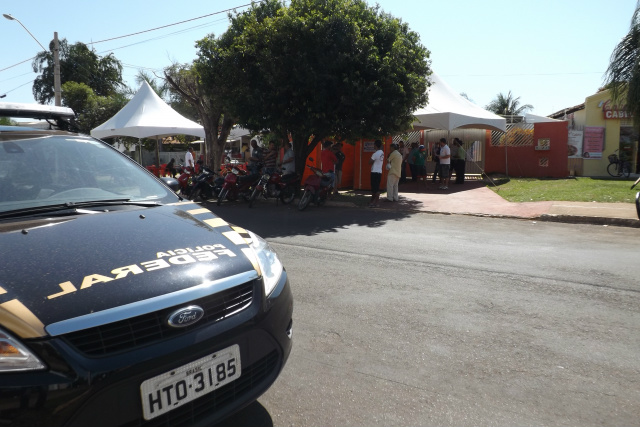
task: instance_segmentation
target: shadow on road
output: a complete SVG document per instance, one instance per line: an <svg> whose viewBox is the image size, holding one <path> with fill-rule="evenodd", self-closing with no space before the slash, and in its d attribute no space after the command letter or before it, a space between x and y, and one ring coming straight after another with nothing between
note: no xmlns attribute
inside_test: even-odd
<svg viewBox="0 0 640 427"><path fill-rule="evenodd" d="M243 202L228 202L219 207L214 203L205 202L201 204L227 221L236 225L252 230L264 238L268 238L302 235L310 236L323 233L334 232L351 226L380 227L391 221L398 221L416 214L411 206L412 200L395 203L380 201L381 208L354 207L336 206L319 206L312 205L302 212L297 210L297 200L288 206L271 200L262 200L250 208Z"/></svg>
<svg viewBox="0 0 640 427"><path fill-rule="evenodd" d="M241 427L245 426L258 427L273 427L272 419L269 413L257 400L239 412L210 427Z"/></svg>

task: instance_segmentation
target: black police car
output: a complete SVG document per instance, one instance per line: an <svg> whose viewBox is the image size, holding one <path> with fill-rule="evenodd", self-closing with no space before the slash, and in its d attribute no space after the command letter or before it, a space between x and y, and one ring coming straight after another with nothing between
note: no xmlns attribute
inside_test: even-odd
<svg viewBox="0 0 640 427"><path fill-rule="evenodd" d="M66 131L37 129L24 126L0 126L0 426L208 426L258 398L276 379L291 350L293 300L286 272L277 256L264 240L249 231L235 227L198 204L180 198L166 185L135 162L100 140ZM0 116L44 118L62 128L74 112L65 108L2 103Z"/></svg>

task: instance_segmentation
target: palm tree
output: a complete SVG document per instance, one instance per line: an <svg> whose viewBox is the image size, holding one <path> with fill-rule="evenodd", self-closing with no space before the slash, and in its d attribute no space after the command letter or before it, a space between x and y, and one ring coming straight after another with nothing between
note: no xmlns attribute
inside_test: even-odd
<svg viewBox="0 0 640 427"><path fill-rule="evenodd" d="M633 114L636 123L640 123L640 0L637 3L632 19L629 32L616 47L613 52L610 59L610 64L605 75L605 86L611 90L612 98L613 102L626 101L626 109Z"/></svg>
<svg viewBox="0 0 640 427"><path fill-rule="evenodd" d="M531 104L525 104L520 107L520 97L514 98L510 90L506 96L501 93L484 108L498 115L509 116L521 116L529 110L534 108Z"/></svg>

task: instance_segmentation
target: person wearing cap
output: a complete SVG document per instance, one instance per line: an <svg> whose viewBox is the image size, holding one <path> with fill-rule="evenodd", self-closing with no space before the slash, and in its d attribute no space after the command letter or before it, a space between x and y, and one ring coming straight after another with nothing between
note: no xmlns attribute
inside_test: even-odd
<svg viewBox="0 0 640 427"><path fill-rule="evenodd" d="M440 146L440 152L439 156L440 160L440 182L441 184L439 188L444 190L448 190L449 176L449 172L451 156L450 148L448 147L447 142L445 138L441 138L439 142Z"/></svg>
<svg viewBox="0 0 640 427"><path fill-rule="evenodd" d="M388 172L387 179L387 194L386 201L395 202L399 200L398 190L399 181L401 176L402 158L402 154L400 153L398 144L391 144L390 147L391 151L387 159L387 167Z"/></svg>
<svg viewBox="0 0 640 427"><path fill-rule="evenodd" d="M426 181L426 168L425 164L426 158L426 153L424 145L420 145L417 152L414 153L412 158L413 160L415 172L416 180L418 176L419 177L425 177Z"/></svg>

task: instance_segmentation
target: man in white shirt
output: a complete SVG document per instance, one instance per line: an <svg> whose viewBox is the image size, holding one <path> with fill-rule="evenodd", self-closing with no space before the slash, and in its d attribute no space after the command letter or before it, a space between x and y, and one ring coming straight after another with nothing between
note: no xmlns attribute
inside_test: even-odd
<svg viewBox="0 0 640 427"><path fill-rule="evenodd" d="M440 182L441 184L439 188L444 190L448 189L449 177L449 171L451 160L451 154L450 149L445 138L441 138L439 143L440 145L440 153L439 157L440 161Z"/></svg>
<svg viewBox="0 0 640 427"><path fill-rule="evenodd" d="M382 149L382 141L377 139L374 143L374 146L376 149L370 160L371 168L371 184L372 198L369 207L377 207L380 194L380 186L382 175L382 169L384 162L384 153Z"/></svg>
<svg viewBox="0 0 640 427"><path fill-rule="evenodd" d="M188 150L185 156L185 167L186 167L193 172L195 171L194 151L192 147L188 147Z"/></svg>

